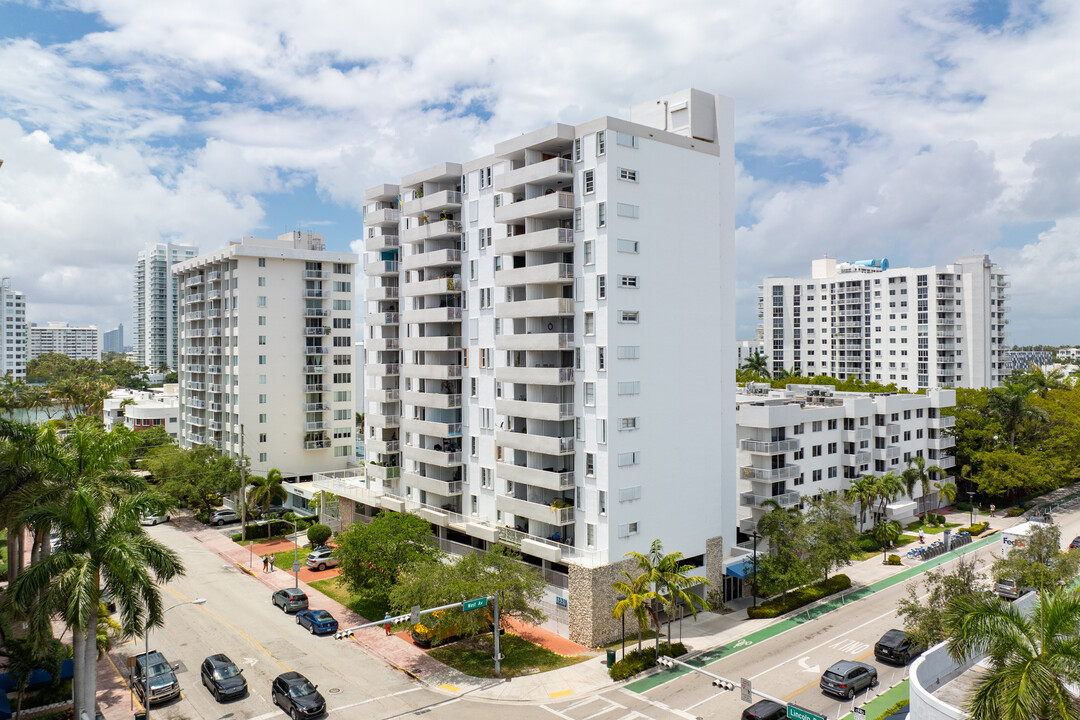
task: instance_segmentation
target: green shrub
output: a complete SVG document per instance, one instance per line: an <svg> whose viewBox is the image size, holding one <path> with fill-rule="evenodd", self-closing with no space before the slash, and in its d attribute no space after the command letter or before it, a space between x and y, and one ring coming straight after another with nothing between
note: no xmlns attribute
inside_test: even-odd
<svg viewBox="0 0 1080 720"><path fill-rule="evenodd" d="M896 712L909 705L909 699L903 699L887 709L880 715L878 716L877 720L883 720Z"/></svg>
<svg viewBox="0 0 1080 720"><path fill-rule="evenodd" d="M766 601L757 607L748 608L747 613L751 619L771 618L779 616L827 596L848 589L851 585L850 577L843 574L837 574L825 581L819 581L814 584L795 589L788 593L786 598L779 596Z"/></svg>
<svg viewBox="0 0 1080 720"><path fill-rule="evenodd" d="M653 646L644 647L640 652L636 650L627 653L625 657L614 664L609 670L610 677L615 681L623 680L656 665L656 651ZM659 647L661 656L678 657L686 653L686 648L681 642L671 645L662 642Z"/></svg>
<svg viewBox="0 0 1080 720"><path fill-rule="evenodd" d="M1018 506L1010 508L1005 511L1005 515L1008 517L1017 517L1023 514L1025 510L1023 507Z"/></svg>
<svg viewBox="0 0 1080 720"><path fill-rule="evenodd" d="M209 524L210 515L208 511L204 510L201 510L196 513L196 520L201 523L205 524Z"/></svg>
<svg viewBox="0 0 1080 720"><path fill-rule="evenodd" d="M327 525L316 523L307 529L307 537L312 546L324 545L332 535L332 529Z"/></svg>
<svg viewBox="0 0 1080 720"><path fill-rule="evenodd" d="M989 522L979 522L972 526L966 527L961 527L956 529L958 533L967 532L973 536L978 535L985 531L989 526Z"/></svg>
<svg viewBox="0 0 1080 720"><path fill-rule="evenodd" d="M894 555L889 555L887 560L887 564L890 565L898 566L902 564L901 559L898 555L892 554Z"/></svg>
<svg viewBox="0 0 1080 720"><path fill-rule="evenodd" d="M955 510L962 512L970 512L972 508L971 503L961 501L955 504Z"/></svg>

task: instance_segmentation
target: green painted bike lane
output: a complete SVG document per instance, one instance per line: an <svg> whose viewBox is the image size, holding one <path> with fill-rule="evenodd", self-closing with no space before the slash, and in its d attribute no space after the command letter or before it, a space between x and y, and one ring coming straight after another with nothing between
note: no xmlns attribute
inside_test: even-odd
<svg viewBox="0 0 1080 720"><path fill-rule="evenodd" d="M954 559L984 547L999 539L999 530L964 547L940 556L853 591L749 634L731 643L706 652L687 661L691 665L698 667L705 666L841 608L850 602L858 600L908 580ZM626 689L642 693L693 671L677 666L626 685Z"/></svg>

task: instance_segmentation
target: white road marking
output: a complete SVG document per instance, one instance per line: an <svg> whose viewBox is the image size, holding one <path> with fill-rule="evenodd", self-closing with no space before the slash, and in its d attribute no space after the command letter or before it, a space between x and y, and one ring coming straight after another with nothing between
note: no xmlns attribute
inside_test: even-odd
<svg viewBox="0 0 1080 720"><path fill-rule="evenodd" d="M820 674L820 665L816 664L811 667L808 662L810 660L809 656L798 659L798 663L803 670L803 672L809 672L815 674Z"/></svg>
<svg viewBox="0 0 1080 720"><path fill-rule="evenodd" d="M727 691L720 691L704 699L685 708L686 711L689 711L701 705L722 695L726 694Z"/></svg>
<svg viewBox="0 0 1080 720"><path fill-rule="evenodd" d="M619 688L618 692L624 693L640 700L644 700L651 705L660 709L671 713L688 720L697 720L697 716L676 708L670 706L664 703L647 697L643 694L634 693L623 688Z"/></svg>
<svg viewBox="0 0 1080 720"><path fill-rule="evenodd" d="M402 695L418 691L423 688L418 687L414 687L382 696L369 698L364 700L334 708L328 708L328 712L335 712L355 707L369 703Z"/></svg>

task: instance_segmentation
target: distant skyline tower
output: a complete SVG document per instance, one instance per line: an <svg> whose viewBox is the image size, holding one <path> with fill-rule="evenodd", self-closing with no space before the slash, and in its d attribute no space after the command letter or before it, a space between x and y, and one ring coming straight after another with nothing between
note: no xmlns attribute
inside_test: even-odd
<svg viewBox="0 0 1080 720"><path fill-rule="evenodd" d="M177 337L177 303L178 289L177 280L172 273L172 265L198 256L198 248L194 246L169 243L149 243L139 254L134 273L134 302L133 309L134 331L133 348L137 362L153 370L165 366L172 370L178 368Z"/></svg>
<svg viewBox="0 0 1080 720"><path fill-rule="evenodd" d="M104 353L115 352L119 353L123 352L124 344L124 330L122 322L116 329L103 333L102 340L102 350Z"/></svg>
<svg viewBox="0 0 1080 720"><path fill-rule="evenodd" d="M25 312L25 298L22 292L11 289L10 278L0 278L0 377L11 374L15 379L25 379L28 348L28 329Z"/></svg>

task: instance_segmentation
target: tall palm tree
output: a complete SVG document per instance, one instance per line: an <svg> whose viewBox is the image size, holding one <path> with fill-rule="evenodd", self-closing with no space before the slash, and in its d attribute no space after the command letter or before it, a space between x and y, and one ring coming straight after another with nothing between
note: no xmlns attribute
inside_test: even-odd
<svg viewBox="0 0 1080 720"><path fill-rule="evenodd" d="M955 661L962 662L985 653L989 667L976 681L965 708L973 720L1080 720L1080 708L1069 688L1080 684L1080 593L1057 589L1039 593L1038 603L1030 613L996 597L960 596L949 602L945 615L945 626L949 634L948 651Z"/></svg>
<svg viewBox="0 0 1080 720"><path fill-rule="evenodd" d="M119 494L91 474L78 478L68 493L34 505L22 515L29 525L47 524L58 529L63 540L55 552L28 568L8 589L13 606L39 627L47 624L55 613L72 629L74 657L74 716L90 716L95 711L99 621L102 590L108 590L118 605L123 636L134 637L146 625L152 627L162 624L163 610L158 583L165 582L183 573L183 565L177 553L146 535L139 521L140 514L159 506L160 498L144 490L127 495Z"/></svg>
<svg viewBox="0 0 1080 720"><path fill-rule="evenodd" d="M249 478L247 501L252 505L260 507L264 513L268 512L270 504L276 499L285 500L287 495L284 489L282 475L278 469L272 467L265 477L257 476Z"/></svg>
<svg viewBox="0 0 1080 720"><path fill-rule="evenodd" d="M885 517L886 507L888 503L892 502L904 492L904 485L902 479L890 471L883 475L876 478L874 485L876 499L879 505L877 512L877 521L883 521Z"/></svg>
<svg viewBox="0 0 1080 720"><path fill-rule="evenodd" d="M681 564L682 554L677 552L665 556L660 539L654 539L647 554L631 552L624 556L636 560L638 573L637 579L652 593L647 608L647 614L654 627L656 635L655 639L657 654L659 650L660 622L657 605L670 609L677 598L686 600L690 594L685 591L696 584L708 584L707 579L700 577L688 577L680 574L680 570L687 571L693 568ZM673 593L667 596L663 594L664 589ZM690 602L696 618L696 607ZM704 600L696 599L704 606Z"/></svg>
<svg viewBox="0 0 1080 720"><path fill-rule="evenodd" d="M671 628L674 608L681 604L689 606L692 616L696 619L698 610L708 610L708 603L699 595L689 592L689 588L698 585L712 586L706 577L688 575L695 567L682 562L684 555L680 552L664 554L659 540L655 540L650 552L657 572L656 579L660 596L666 607L668 626L667 636L670 642L672 637Z"/></svg>
<svg viewBox="0 0 1080 720"><path fill-rule="evenodd" d="M883 560L886 560L887 548L901 536L903 528L899 522L895 520L887 520L881 522L875 526L873 533L874 539L880 543L883 553Z"/></svg>
<svg viewBox="0 0 1080 720"><path fill-rule="evenodd" d="M770 377L768 366L767 357L759 351L756 351L746 359L743 365L743 369L755 373L760 376L766 378Z"/></svg>
<svg viewBox="0 0 1080 720"><path fill-rule="evenodd" d="M649 616L651 605L657 594L649 587L648 578L643 574L635 576L626 570L622 570L625 580L613 582L613 590L622 597L616 604L611 617L623 619L628 611L638 624L638 651L641 652L642 640L642 634L649 621Z"/></svg>
<svg viewBox="0 0 1080 720"><path fill-rule="evenodd" d="M990 391L986 401L989 412L1000 420L1003 430L1008 434L1010 446L1015 447L1017 429L1025 421L1044 422L1048 420L1046 412L1041 409L1030 405L1028 400L1029 392L1028 386L1024 383L1005 380L1001 386Z"/></svg>
<svg viewBox="0 0 1080 720"><path fill-rule="evenodd" d="M40 427L33 424L0 419L0 525L7 527L8 581L12 582L22 570L24 564L25 536L26 527L19 516L21 509L18 499L32 488L38 487L42 480L42 469L45 457L38 439L41 431Z"/></svg>
<svg viewBox="0 0 1080 720"><path fill-rule="evenodd" d="M956 484L944 478L943 481L938 481L933 484L938 493L938 497L947 500L941 505L950 505L955 501L958 491Z"/></svg>
<svg viewBox="0 0 1080 720"><path fill-rule="evenodd" d="M872 475L864 475L852 481L845 492L845 498L850 502L858 504L859 508L859 526L860 532L864 531L866 511L872 506L876 498L876 477Z"/></svg>
<svg viewBox="0 0 1080 720"><path fill-rule="evenodd" d="M1054 368L1048 372L1044 371L1042 367L1034 363L1030 363L1028 368L1022 375L1019 381L1028 387L1029 391L1038 393L1044 399L1048 391L1071 389L1071 384L1066 380L1067 376L1061 368Z"/></svg>
<svg viewBox="0 0 1080 720"><path fill-rule="evenodd" d="M927 466L926 461L922 456L916 455L909 460L908 466L901 474L901 478L904 484L907 496L914 500L914 490L917 485L921 487L921 496L924 498L929 495L932 478L932 474L944 475L945 470L936 465Z"/></svg>

